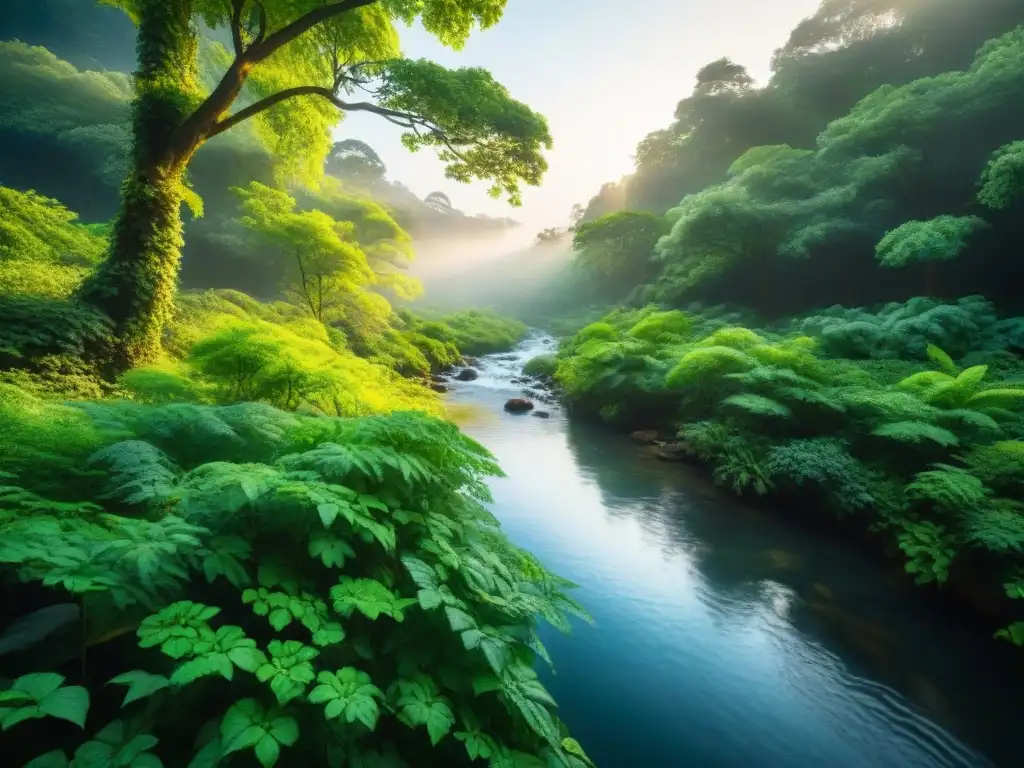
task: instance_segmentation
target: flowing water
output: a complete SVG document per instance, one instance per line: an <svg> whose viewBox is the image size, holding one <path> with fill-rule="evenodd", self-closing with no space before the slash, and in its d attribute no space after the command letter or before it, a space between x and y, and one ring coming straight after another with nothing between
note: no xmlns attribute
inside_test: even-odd
<svg viewBox="0 0 1024 768"><path fill-rule="evenodd" d="M722 767L757 768L926 768L1024 765L1024 747L1016 730L1024 714L1024 674L1019 651L991 640L991 634L948 615L851 543L794 525L774 513L757 511L716 490L693 469L648 458L627 439L599 428L569 421L557 406L540 405L552 418L503 413L503 403L523 390L512 382L526 359L553 348L553 340L539 336L527 340L513 355L483 358L478 381L454 384L449 400L464 430L494 452L509 477L493 481L494 510L510 538L537 554L552 570L582 585L575 595L595 617L595 628L578 622L571 635L541 632L557 669L543 680L560 704L561 716L600 768Z"/></svg>

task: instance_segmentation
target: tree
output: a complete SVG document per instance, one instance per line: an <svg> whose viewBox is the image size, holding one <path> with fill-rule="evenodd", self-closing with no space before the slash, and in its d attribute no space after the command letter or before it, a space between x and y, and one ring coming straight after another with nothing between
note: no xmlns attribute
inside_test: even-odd
<svg viewBox="0 0 1024 768"><path fill-rule="evenodd" d="M254 181L249 188L236 190L243 200L243 224L273 243L291 264L285 286L286 294L296 303L308 310L315 319L321 322L329 322L331 312L341 307L347 295L355 293L374 281L374 274L367 262L366 256L358 244L349 240L355 228L351 222L339 222L320 211L296 211L296 201L285 193Z"/></svg>
<svg viewBox="0 0 1024 768"><path fill-rule="evenodd" d="M423 286L404 272L414 256L411 237L385 209L373 199L351 194L333 179L325 179L318 192L304 191L298 195L299 208L320 210L338 221L349 222L353 225L352 237L357 241L365 254L368 264L375 274L377 286L391 290L400 298L410 300L421 294Z"/></svg>
<svg viewBox="0 0 1024 768"><path fill-rule="evenodd" d="M577 203L572 206L569 217L570 221L570 228L577 226L584 217L586 212L586 210L582 204Z"/></svg>
<svg viewBox="0 0 1024 768"><path fill-rule="evenodd" d="M908 221L886 234L876 246L876 256L883 266L896 268L919 262L927 262L926 289L928 294L935 295L938 289L934 263L955 259L966 249L970 236L990 226L982 219L975 216L962 216L942 215L926 221Z"/></svg>
<svg viewBox="0 0 1024 768"><path fill-rule="evenodd" d="M447 214L453 212L453 207L449 197L441 191L435 191L428 194L424 199L424 203L433 210L438 212Z"/></svg>
<svg viewBox="0 0 1024 768"><path fill-rule="evenodd" d="M536 240L538 244L545 244L557 242L567 235L568 231L562 228L553 227L555 228L547 228L539 232L536 236Z"/></svg>
<svg viewBox="0 0 1024 768"><path fill-rule="evenodd" d="M995 152L983 172L978 199L983 205L996 210L1002 210L1010 207L1024 192L1024 141L1017 141L1004 146Z"/></svg>
<svg viewBox="0 0 1024 768"><path fill-rule="evenodd" d="M376 183L382 181L387 171L386 166L377 153L367 143L354 139L347 139L334 144L326 160L325 172L340 179L353 181L356 185L371 187Z"/></svg>
<svg viewBox="0 0 1024 768"><path fill-rule="evenodd" d="M180 207L186 201L198 216L202 206L186 184L185 173L194 154L205 142L248 120L256 120L264 139L281 162L281 177L317 176L329 147L329 128L340 112L365 110L407 129L402 140L410 151L432 146L447 165L446 175L457 181L491 179L490 193L520 203L520 183L537 184L547 167L541 151L552 144L545 120L510 95L482 68L446 69L430 62L401 59L394 22L420 19L424 27L447 45L460 48L474 27L488 28L500 19L505 0L263 0L103 0L124 9L138 24L138 60L132 118L133 154L108 257L83 288L82 298L109 315L118 333L111 364L119 369L156 357L164 326L172 309L182 245ZM223 51L227 66L222 78L208 94L200 86L197 50L199 22L213 29L228 29L233 51ZM358 90L370 93L374 101L354 101L342 98ZM236 107L244 93L248 104Z"/></svg>
<svg viewBox="0 0 1024 768"><path fill-rule="evenodd" d="M592 222L582 224L577 227L573 239L573 249L577 253L576 262L582 268L596 275L601 282L621 288L625 286L632 287L650 276L651 266L650 260L658 240L668 232L668 225L664 218L647 212L623 211L603 216Z"/></svg>
<svg viewBox="0 0 1024 768"><path fill-rule="evenodd" d="M706 65L699 70L696 76L697 82L694 90L695 94L704 95L714 95L730 92L740 92L748 90L753 86L753 79L749 74L744 66L734 63L730 58L721 58Z"/></svg>

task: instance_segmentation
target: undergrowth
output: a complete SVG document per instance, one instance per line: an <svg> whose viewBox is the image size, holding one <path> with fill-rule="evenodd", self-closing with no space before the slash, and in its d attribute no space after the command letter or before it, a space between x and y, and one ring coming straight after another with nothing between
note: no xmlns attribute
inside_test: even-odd
<svg viewBox="0 0 1024 768"><path fill-rule="evenodd" d="M540 619L568 631L570 616L588 616L568 595L571 586L505 538L483 504L490 498L484 480L501 472L487 451L447 423L417 412L347 419L289 413L260 402L218 406L178 403L154 406L124 401L55 404L9 385L0 385L0 467L0 567L4 575L4 612L16 619L0 640L5 651L32 649L34 666L19 657L16 677L0 693L0 726L6 732L4 759L30 768L171 765L396 766L463 765L480 758L493 766L590 766L590 762L559 721L551 697L537 679L533 663L548 656L536 633ZM53 663L58 628L74 636L68 661ZM33 739L33 723L42 718L64 720L70 725Z"/></svg>
<svg viewBox="0 0 1024 768"><path fill-rule="evenodd" d="M878 313L837 308L779 329L759 330L721 323L721 315L708 316L656 309L617 310L562 342L555 376L575 412L591 415L624 429L676 428L682 448L711 467L716 481L739 493L773 496L861 524L889 540L906 557L906 569L920 583L944 584L958 574L1014 599L1024 594L1024 366L1012 351L1020 321L999 321L987 303L972 297L949 305L924 298L882 308ZM1024 645L1024 621L1016 621L999 635ZM1011 602L1006 610L1024 620L1024 613Z"/></svg>

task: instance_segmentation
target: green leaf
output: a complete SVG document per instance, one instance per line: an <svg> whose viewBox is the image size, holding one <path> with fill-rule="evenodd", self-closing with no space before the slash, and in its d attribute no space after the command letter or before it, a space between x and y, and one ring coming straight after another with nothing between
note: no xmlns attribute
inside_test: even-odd
<svg viewBox="0 0 1024 768"><path fill-rule="evenodd" d="M7 691L0 692L0 728L6 730L25 720L52 717L69 721L83 728L89 707L89 694L85 688L78 686L61 687L65 677L52 673L33 673L16 679Z"/></svg>
<svg viewBox="0 0 1024 768"><path fill-rule="evenodd" d="M270 768L276 763L280 756L280 745L275 739L268 734L259 740L255 746L255 755L257 759L264 768Z"/></svg>
<svg viewBox="0 0 1024 768"><path fill-rule="evenodd" d="M315 645L320 646L324 646L341 643L345 638L345 633L340 623L334 622L324 622L320 628L313 633L312 640Z"/></svg>
<svg viewBox="0 0 1024 768"><path fill-rule="evenodd" d="M346 667L335 672L321 672L317 677L318 684L309 694L309 702L313 704L325 704L325 718L329 720L341 717L348 723L361 722L371 730L375 729L379 713L379 709L376 699L383 698L382 692L372 684L369 675L353 667Z"/></svg>
<svg viewBox="0 0 1024 768"><path fill-rule="evenodd" d="M187 768L215 768L221 761L223 755L220 737L215 737L209 741L198 751L190 762Z"/></svg>
<svg viewBox="0 0 1024 768"><path fill-rule="evenodd" d="M253 673L267 661L265 654L257 649L253 648L234 648L227 653L228 657L233 664L246 672Z"/></svg>
<svg viewBox="0 0 1024 768"><path fill-rule="evenodd" d="M347 541L324 532L317 532L312 535L309 544L309 556L320 558L324 565L328 567L342 567L346 559L355 557L355 553Z"/></svg>
<svg viewBox="0 0 1024 768"><path fill-rule="evenodd" d="M284 608L279 608L270 612L269 617L270 624L275 630L280 631L290 624L293 619L291 612Z"/></svg>
<svg viewBox="0 0 1024 768"><path fill-rule="evenodd" d="M439 695L434 681L427 676L421 675L411 680L401 680L395 685L399 695L396 702L401 720L412 727L425 724L433 746L436 745L450 730L455 722L455 717L447 700Z"/></svg>
<svg viewBox="0 0 1024 768"><path fill-rule="evenodd" d="M69 761L65 753L60 750L55 750L35 758L25 765L24 768L69 768Z"/></svg>
<svg viewBox="0 0 1024 768"><path fill-rule="evenodd" d="M73 763L74 768L134 768L138 765L142 768L160 768L161 762L156 756L148 753L159 741L155 736L128 729L123 721L115 720L108 724L95 736L94 740L84 743L76 750Z"/></svg>
<svg viewBox="0 0 1024 768"><path fill-rule="evenodd" d="M334 609L344 617L349 617L355 609L371 619L376 619L382 614L390 616L400 623L404 617L403 610L417 600L400 598L382 583L372 579L358 579L344 578L330 590Z"/></svg>
<svg viewBox="0 0 1024 768"><path fill-rule="evenodd" d="M299 734L298 724L293 718L281 715L275 711L266 711L256 699L244 699L235 703L225 714L220 726L223 756L245 749L254 748L258 759L265 768L269 768L275 764L280 754L280 746L291 746L297 741Z"/></svg>
<svg viewBox="0 0 1024 768"><path fill-rule="evenodd" d="M1001 639L1005 639L1018 646L1024 646L1024 621L1011 623L1008 627L999 630L995 633L995 637Z"/></svg>
<svg viewBox="0 0 1024 768"><path fill-rule="evenodd" d="M318 512L325 528L330 528L333 523L341 512L339 505L335 503L324 503L317 506Z"/></svg>
<svg viewBox="0 0 1024 768"><path fill-rule="evenodd" d="M240 587L250 582L249 576L240 560L248 559L251 554L251 549L245 540L235 536L227 536L213 539L210 543L208 550L204 550L203 569L208 582L212 582L219 576L223 576L236 587Z"/></svg>
<svg viewBox="0 0 1024 768"><path fill-rule="evenodd" d="M128 685L128 690L122 703L122 707L135 701L149 696L169 686L170 682L167 678L161 675L152 674L143 670L134 670L120 675L110 680L108 684Z"/></svg>
<svg viewBox="0 0 1024 768"><path fill-rule="evenodd" d="M296 640L283 642L275 640L269 644L270 661L259 668L256 672L257 678L262 682L269 683L279 703L283 705L304 693L306 685L314 679L314 671L310 662L320 653L317 649L306 646Z"/></svg>

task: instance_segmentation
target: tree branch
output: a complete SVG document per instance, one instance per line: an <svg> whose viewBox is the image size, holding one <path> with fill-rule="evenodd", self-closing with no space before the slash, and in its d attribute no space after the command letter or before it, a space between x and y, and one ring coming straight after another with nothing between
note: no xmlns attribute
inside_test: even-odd
<svg viewBox="0 0 1024 768"><path fill-rule="evenodd" d="M403 127L412 127L413 122L426 125L425 119L416 115L386 108L367 102L346 102L338 98L329 88L309 85L290 88L273 94L242 109L217 123L207 136L211 138L260 113L290 98L307 95L318 96L327 100L343 111L361 111L374 113L387 118L404 120Z"/></svg>
<svg viewBox="0 0 1024 768"><path fill-rule="evenodd" d="M241 20L247 0L231 0L232 12L230 24L232 40L236 58L241 56L243 52L243 43L241 25Z"/></svg>
<svg viewBox="0 0 1024 768"><path fill-rule="evenodd" d="M327 100L342 111L360 111L376 114L401 127L412 130L421 138L420 127L441 141L450 152L461 161L467 162L447 134L424 117L410 113L391 109L368 102L347 102L342 100L329 88L311 85L294 87L280 91L252 104L217 122L207 134L207 138L212 138L288 99L308 95L317 96ZM461 143L470 143L482 146L481 141L467 139Z"/></svg>
<svg viewBox="0 0 1024 768"><path fill-rule="evenodd" d="M330 3L307 13L261 40L258 44L252 44L246 53L247 62L256 63L270 56L278 49L297 38L313 27L343 13L376 3L379 0L344 0L340 2Z"/></svg>

